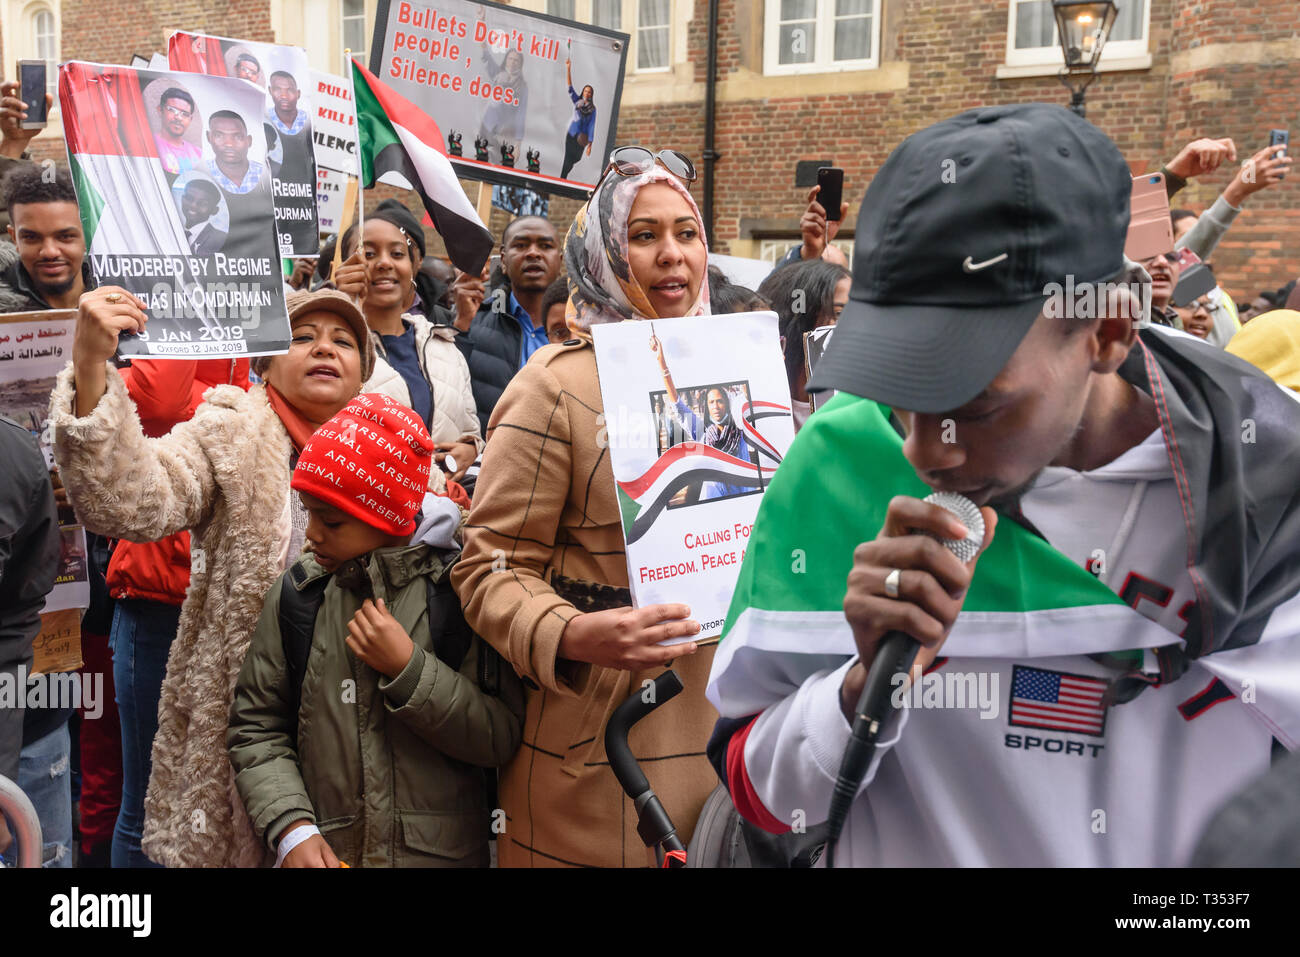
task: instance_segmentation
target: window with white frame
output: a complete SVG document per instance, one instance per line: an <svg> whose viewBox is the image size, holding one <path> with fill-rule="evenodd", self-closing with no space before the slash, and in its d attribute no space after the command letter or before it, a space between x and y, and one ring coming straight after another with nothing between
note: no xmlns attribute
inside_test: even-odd
<svg viewBox="0 0 1300 957"><path fill-rule="evenodd" d="M1059 44L1051 0L1010 0L1006 64L1011 65L1064 65L1064 59ZM1149 3L1145 0L1117 0L1118 13L1101 56L1101 63L1148 54Z"/></svg>
<svg viewBox="0 0 1300 957"><path fill-rule="evenodd" d="M768 74L806 73L869 69L879 65L880 0L766 0L764 27L764 72Z"/></svg>
<svg viewBox="0 0 1300 957"><path fill-rule="evenodd" d="M352 56L362 63L366 63L368 42L364 0L342 0L341 15L342 40L344 48L352 51Z"/></svg>
<svg viewBox="0 0 1300 957"><path fill-rule="evenodd" d="M638 0L635 40L635 63L638 72L665 71L670 67L671 11L671 0Z"/></svg>
<svg viewBox="0 0 1300 957"><path fill-rule="evenodd" d="M58 64L59 56L55 17L50 10L41 8L32 15L32 33L35 43L37 58L46 61L47 92L57 98Z"/></svg>
<svg viewBox="0 0 1300 957"><path fill-rule="evenodd" d="M549 15L572 21L591 24L609 29L622 30L623 8L624 0L547 0L546 11Z"/></svg>
<svg viewBox="0 0 1300 957"><path fill-rule="evenodd" d="M671 26L672 0L546 0L546 11L549 15L619 31L626 31L625 24L635 24L629 53L633 68L638 72L665 72L671 67Z"/></svg>

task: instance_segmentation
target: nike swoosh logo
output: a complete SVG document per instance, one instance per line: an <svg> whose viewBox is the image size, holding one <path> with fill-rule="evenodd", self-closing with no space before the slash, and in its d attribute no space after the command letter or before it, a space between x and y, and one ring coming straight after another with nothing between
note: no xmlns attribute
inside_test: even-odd
<svg viewBox="0 0 1300 957"><path fill-rule="evenodd" d="M1009 254L1005 252L997 256L979 263L974 263L971 257L967 256L962 265L963 270L968 273L974 273L1007 259Z"/></svg>

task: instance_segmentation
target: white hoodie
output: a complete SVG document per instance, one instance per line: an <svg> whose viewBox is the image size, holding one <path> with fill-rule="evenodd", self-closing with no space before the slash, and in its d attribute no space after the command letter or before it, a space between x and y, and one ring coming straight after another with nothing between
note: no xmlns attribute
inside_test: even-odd
<svg viewBox="0 0 1300 957"><path fill-rule="evenodd" d="M988 692L975 707L907 708L892 719L839 842L835 866L1163 866L1184 864L1214 810L1269 767L1272 739L1294 750L1300 741L1300 605L1300 596L1276 608L1258 644L1201 658L1172 684L1147 689L1127 704L1102 707L1092 681L1115 675L1085 653L1104 650L1106 635L1072 635L1075 654L1037 657L1020 648L981 649L968 657L954 640L944 646L947 659L924 680L932 690L949 675L975 674L962 688ZM1049 467L1022 500L1024 514L1058 550L1076 561L1104 558L1104 580L1116 593L1141 587L1138 610L1178 633L1184 624L1178 616L1192 596L1182 518L1167 454L1158 431L1108 465L1088 473ZM850 729L839 707L839 688L852 660L808 678L795 693L760 714L744 742L744 766L755 798L781 822L823 822ZM1144 670L1158 670L1148 650Z"/></svg>

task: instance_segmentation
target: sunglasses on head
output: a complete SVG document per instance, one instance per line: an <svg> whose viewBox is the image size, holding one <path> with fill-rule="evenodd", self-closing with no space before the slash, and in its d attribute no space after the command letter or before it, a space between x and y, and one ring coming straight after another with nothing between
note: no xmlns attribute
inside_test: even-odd
<svg viewBox="0 0 1300 957"><path fill-rule="evenodd" d="M614 171L623 176L631 176L650 171L657 162L674 175L687 184L696 181L697 175L694 165L684 153L671 149L665 149L655 153L643 147L627 146L617 148L611 152L608 165L592 190L593 195L610 172Z"/></svg>

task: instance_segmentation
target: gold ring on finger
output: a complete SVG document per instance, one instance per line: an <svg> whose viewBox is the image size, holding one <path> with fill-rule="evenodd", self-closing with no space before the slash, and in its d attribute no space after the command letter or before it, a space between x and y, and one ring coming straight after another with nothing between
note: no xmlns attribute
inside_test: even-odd
<svg viewBox="0 0 1300 957"><path fill-rule="evenodd" d="M900 596L899 588L901 576L901 569L894 568L885 578L885 591L888 597L896 599Z"/></svg>
<svg viewBox="0 0 1300 957"><path fill-rule="evenodd" d="M108 294L105 298L108 303L116 304L121 301L123 297L120 293L113 292Z"/></svg>

